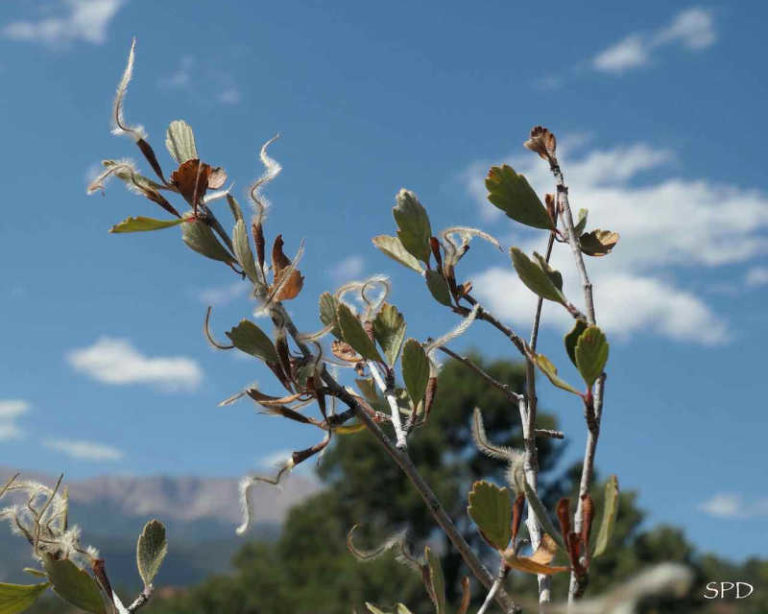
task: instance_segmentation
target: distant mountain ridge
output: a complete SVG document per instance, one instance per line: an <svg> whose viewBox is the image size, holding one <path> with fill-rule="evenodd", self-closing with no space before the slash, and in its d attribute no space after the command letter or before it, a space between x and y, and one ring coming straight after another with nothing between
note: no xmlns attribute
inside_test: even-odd
<svg viewBox="0 0 768 614"><path fill-rule="evenodd" d="M160 583L184 585L196 582L212 571L226 571L231 557L248 539L274 539L279 534L280 526L291 508L319 490L320 484L311 478L293 474L283 481L278 489L265 483L255 486L253 501L254 527L246 538L235 536L235 528L241 521L237 478L213 478L190 476L105 476L65 482L69 489L70 521L82 527L85 542L98 547L106 560L114 583L118 585L134 586L136 579L133 567L135 541L144 523L151 518L157 518L167 525L169 543L169 556ZM0 527L0 581L19 581L25 578L20 568L30 565L29 546L22 537L11 535L7 525ZM53 484L57 477L40 473L21 471L21 478ZM0 467L0 484L17 472L6 467Z"/></svg>

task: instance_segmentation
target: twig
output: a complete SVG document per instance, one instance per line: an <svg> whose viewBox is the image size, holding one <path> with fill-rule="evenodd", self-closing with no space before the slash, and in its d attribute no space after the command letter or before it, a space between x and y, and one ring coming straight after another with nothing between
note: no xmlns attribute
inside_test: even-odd
<svg viewBox="0 0 768 614"><path fill-rule="evenodd" d="M147 603L151 597L153 590L153 586L151 585L144 588L137 598L127 607L127 611L130 613L137 611Z"/></svg>
<svg viewBox="0 0 768 614"><path fill-rule="evenodd" d="M439 346L438 349L445 353L468 367L493 386L498 389L511 401L517 403L523 396L513 391L509 385L498 381L469 359L456 353L444 346Z"/></svg>
<svg viewBox="0 0 768 614"><path fill-rule="evenodd" d="M568 239L582 282L588 325L596 325L596 317L592 285L586 269L569 202L568 191L563 174L556 157L552 156L549 161L551 170L556 180L558 208L563 214ZM580 482L577 507L574 517L574 532L579 534L582 526L583 507L582 503L584 495L588 494L593 476L594 462L599 435L604 394L605 374L596 381L593 402L585 407L588 432ZM572 571L570 580L568 602L572 603L581 591L580 580Z"/></svg>
<svg viewBox="0 0 768 614"><path fill-rule="evenodd" d="M549 438L562 440L565 437L563 432L555 430L547 429L535 429L534 431L535 435Z"/></svg>
<svg viewBox="0 0 768 614"><path fill-rule="evenodd" d="M395 395L390 377L388 375L386 383L380 373L377 365L372 361L367 361L368 367L377 386L385 397L390 408L391 420L395 432L396 442L396 446L401 449L407 448L407 444L406 433L403 427L400 414L400 410Z"/></svg>

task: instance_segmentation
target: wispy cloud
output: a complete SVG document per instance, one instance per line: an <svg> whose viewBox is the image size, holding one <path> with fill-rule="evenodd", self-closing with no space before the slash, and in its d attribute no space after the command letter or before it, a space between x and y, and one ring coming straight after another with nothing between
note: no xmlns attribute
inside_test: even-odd
<svg viewBox="0 0 768 614"><path fill-rule="evenodd" d="M332 278L335 283L340 284L358 278L362 273L364 269L364 261L362 257L358 255L352 255L336 263L327 270L328 275Z"/></svg>
<svg viewBox="0 0 768 614"><path fill-rule="evenodd" d="M3 441L20 438L22 434L22 429L17 423L18 418L29 411L30 405L27 401L19 399L0 399L0 441Z"/></svg>
<svg viewBox="0 0 768 614"><path fill-rule="evenodd" d="M81 460L94 461L116 461L121 460L124 456L122 451L112 446L90 441L62 439L51 439L44 442L45 447L61 452L70 457Z"/></svg>
<svg viewBox="0 0 768 614"><path fill-rule="evenodd" d="M700 8L691 8L680 13L668 24L654 31L647 33L633 33L602 51L594 57L591 64L594 69L601 72L617 74L648 64L655 55L659 55L664 49L677 46L693 51L700 51L713 45L717 39L712 11Z"/></svg>
<svg viewBox="0 0 768 614"><path fill-rule="evenodd" d="M101 337L91 346L71 351L66 358L68 363L76 370L98 381L111 385L149 384L168 391L185 390L195 390L203 379L203 371L194 360L186 357L148 357L140 353L128 340L108 337Z"/></svg>
<svg viewBox="0 0 768 614"><path fill-rule="evenodd" d="M676 160L673 153L641 143L607 150L593 150L574 157L564 147L560 156L569 181L572 205L577 209L582 205L589 208L588 228L599 227L618 231L622 238L610 257L589 259L594 279L601 323L609 330L621 335L650 331L672 339L712 344L726 341L729 335L727 322L709 307L702 298L684 287L692 273L735 263L747 263L765 252L768 223L768 195L758 191L702 180L692 180L673 177L643 181L643 173L653 171L655 176L675 170ZM502 316L512 319L527 317L536 298L517 282L511 267L497 267L480 272L474 279L478 295ZM463 175L469 192L481 206L487 220L496 220L504 214L487 202L483 176L489 164L474 163ZM551 189L552 181L546 166L532 156L508 158L510 164L525 174L540 194ZM539 240L526 233L511 237L510 241L528 251L542 250ZM561 329L569 325L567 313L550 307L544 322ZM566 250L555 250L554 265L561 270L571 270L572 264ZM575 298L582 294L572 275L566 275L566 294Z"/></svg>
<svg viewBox="0 0 768 614"><path fill-rule="evenodd" d="M730 493L718 493L708 500L699 505L698 509L712 516L719 518L764 518L768 517L768 497L763 497L748 501L740 494Z"/></svg>
<svg viewBox="0 0 768 614"><path fill-rule="evenodd" d="M198 300L205 305L216 306L224 306L244 296L248 293L249 286L241 281L237 281L226 285L218 286L214 286L197 290L195 294Z"/></svg>
<svg viewBox="0 0 768 614"><path fill-rule="evenodd" d="M242 101L242 93L233 75L229 72L208 62L200 62L195 56L187 55L182 57L176 69L158 80L158 84L161 88L171 90L180 90L192 93L198 98L226 105L236 105Z"/></svg>
<svg viewBox="0 0 768 614"><path fill-rule="evenodd" d="M759 287L768 284L768 266L757 266L750 269L745 276L745 282L748 287Z"/></svg>
<svg viewBox="0 0 768 614"><path fill-rule="evenodd" d="M6 24L1 32L8 39L52 45L59 45L79 41L102 45L106 40L109 25L126 0L65 0L59 4L46 6L47 12L55 13L55 16L49 16L36 20L20 20Z"/></svg>

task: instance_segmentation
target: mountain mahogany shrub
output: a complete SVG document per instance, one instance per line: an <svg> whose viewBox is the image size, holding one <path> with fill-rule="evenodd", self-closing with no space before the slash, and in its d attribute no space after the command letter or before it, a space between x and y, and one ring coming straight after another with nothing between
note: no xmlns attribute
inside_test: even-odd
<svg viewBox="0 0 768 614"><path fill-rule="evenodd" d="M486 232L465 225L433 230L427 211L413 192L403 189L396 196L393 211L396 233L376 236L372 241L379 250L421 278L437 309L448 309L459 318L454 329L433 340L408 337L405 315L390 300L390 279L380 276L349 282L320 296L318 330L299 331L283 304L300 297L305 277L299 268L304 245L288 258L282 233L267 241L263 189L282 169L267 153L271 140L260 149L265 171L249 188L252 210L246 213L227 188L225 170L201 159L191 127L179 119L169 124L165 143L175 167L168 175L141 127L126 123L122 105L134 65L134 44L117 90L112 117L114 132L133 138L156 178L146 177L130 160L107 160L88 192L100 191L110 177L117 177L132 191L154 202L168 215L164 218L130 217L112 227L111 233L156 231L178 226L184 243L204 257L220 262L251 287L257 315L271 322L270 331L245 318L225 333L227 341L218 340L210 328L211 308L205 315L205 335L214 348L244 352L266 365L284 391L274 396L251 385L221 402L225 406L247 396L264 412L317 428L321 434L315 445L295 451L273 479L251 475L240 482L244 522L236 531L244 534L250 523L252 486L261 480L275 484L295 466L323 452L334 436L352 436L367 429L411 481L439 526L462 557L470 574L487 590L481 614L494 602L506 612L520 612L522 606L508 594L503 582L512 570L538 575L538 602L549 603L551 575L570 573L569 602L582 596L592 560L607 551L620 493L615 475L608 480L603 509L597 510L589 494L602 413L609 344L598 324L584 256L606 257L618 243L618 233L600 229L588 230L586 209L573 216L564 177L557 158L555 134L537 125L524 145L550 166L556 189L541 200L525 178L508 165L491 167L486 179L489 201L515 222L541 231L546 247L543 255L511 247L507 253L521 283L539 297L527 339L507 325L474 298L472 283L461 276L460 265L473 239L480 239L505 252L499 241ZM495 445L485 431L480 407L473 412L473 437L480 451L508 466L506 487L479 480L468 494L468 515L496 555L499 570L492 574L473 551L408 456L408 442L439 408L434 406L440 352L457 359L502 391L520 415L524 444L520 451ZM562 499L549 511L538 497L538 437L565 437L560 432L537 429L536 370L553 385L569 392L584 411L588 438L577 500ZM447 346L479 321L488 325L508 339L527 365L525 393L519 395ZM467 612L472 598L470 577L463 578L460 604L448 607L440 560L427 546L422 557L413 555L402 534L369 551L355 546L350 529L348 548L358 559L369 560L390 550L421 576L437 613ZM568 604L576 612L628 612L645 593L687 587L690 573L674 565L652 570L599 599ZM579 384L564 382L552 360L536 348L544 299L560 305L575 322L555 360L571 359L583 381ZM581 308L563 292L563 275L549 264L555 244L569 245L583 289ZM232 221L225 226L213 209L225 199ZM73 574L90 577L83 567L99 568L90 560L72 562ZM353 371L354 388L341 383L335 372L344 367ZM152 562L139 566L146 583L157 567ZM405 604L396 604L397 614L409 612ZM365 604L369 612L385 612L372 604Z"/></svg>
<svg viewBox="0 0 768 614"><path fill-rule="evenodd" d="M0 614L13 614L27 610L49 588L70 604L82 610L96 614L123 614L136 611L147 602L153 591L152 583L165 557L167 549L164 525L155 519L147 523L137 541L136 554L137 567L144 585L142 592L128 607L124 606L110 584L105 562L94 547L81 544L80 529L77 525L70 526L68 520L68 497L66 489L61 488L62 478L51 488L36 482L21 480L16 474L0 490L0 499L8 499L12 504L0 510L0 520L7 520L13 532L28 540L32 548L32 557L36 563L36 567L27 567L24 571L41 579L40 583L25 585L0 583Z"/></svg>

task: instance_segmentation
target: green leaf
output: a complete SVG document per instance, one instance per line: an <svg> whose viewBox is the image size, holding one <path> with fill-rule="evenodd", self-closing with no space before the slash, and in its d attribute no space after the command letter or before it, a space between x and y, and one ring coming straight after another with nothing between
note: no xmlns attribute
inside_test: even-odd
<svg viewBox="0 0 768 614"><path fill-rule="evenodd" d="M68 559L54 559L49 556L45 556L43 562L44 567L55 592L64 600L76 607L94 614L106 614L106 610L100 587L92 576L78 567Z"/></svg>
<svg viewBox="0 0 768 614"><path fill-rule="evenodd" d="M507 165L491 167L484 184L488 190L488 200L497 207L505 212L507 216L523 224L537 228L550 230L554 229L553 222L541 201L524 176L516 173L514 169Z"/></svg>
<svg viewBox="0 0 768 614"><path fill-rule="evenodd" d="M244 219L238 219L233 229L232 239L236 258L249 279L255 284L261 284L261 282L250 245Z"/></svg>
<svg viewBox="0 0 768 614"><path fill-rule="evenodd" d="M439 556L433 553L432 549L427 546L425 549L425 559L427 563L429 571L429 578L431 586L431 590L436 611L436 614L446 614L445 580Z"/></svg>
<svg viewBox="0 0 768 614"><path fill-rule="evenodd" d="M366 332L362 324L356 315L352 313L349 307L343 303L339 302L336 313L343 340L347 342L356 352L366 359L384 363L373 341Z"/></svg>
<svg viewBox="0 0 768 614"><path fill-rule="evenodd" d="M546 533L564 550L566 549L560 532L555 528L547 511L537 494L529 484L524 480L522 480L523 487L526 499L528 503L529 509L532 509L544 532Z"/></svg>
<svg viewBox="0 0 768 614"><path fill-rule="evenodd" d="M598 557L604 553L608 545L614 526L619 504L619 489L618 480L616 475L611 475L607 481L605 487L605 493L603 507L603 514L592 557Z"/></svg>
<svg viewBox="0 0 768 614"><path fill-rule="evenodd" d="M192 129L184 120L176 120L171 122L167 130L166 137L166 146L171 156L175 159L179 165L189 160L199 158L196 148L194 136Z"/></svg>
<svg viewBox="0 0 768 614"><path fill-rule="evenodd" d="M405 338L406 324L404 317L395 306L388 303L384 303L373 322L374 337L383 350L389 366L393 366L396 362Z"/></svg>
<svg viewBox="0 0 768 614"><path fill-rule="evenodd" d="M243 319L237 326L225 333L233 343L237 349L256 357L268 363L274 363L278 362L278 356L273 343L269 336L265 333L255 324L247 319Z"/></svg>
<svg viewBox="0 0 768 614"><path fill-rule="evenodd" d="M609 345L605 336L598 326L589 326L579 337L575 349L575 363L588 388L592 386L597 378L602 374L609 355Z"/></svg>
<svg viewBox="0 0 768 614"><path fill-rule="evenodd" d="M566 300L561 290L562 284L562 277L560 273L550 268L539 254L533 254L538 262L531 261L519 248L513 247L510 250L511 259L519 277L528 288L540 297L565 305Z"/></svg>
<svg viewBox="0 0 768 614"><path fill-rule="evenodd" d="M128 233L152 231L172 227L182 223L187 220L181 219L165 220L161 220L140 216L135 217L129 217L110 228L109 233Z"/></svg>
<svg viewBox="0 0 768 614"><path fill-rule="evenodd" d="M421 204L414 193L402 188L396 196L396 204L392 211L399 229L398 236L403 246L411 255L424 262L428 262L431 253L430 240L432 233L429 218L425 209Z"/></svg>
<svg viewBox="0 0 768 614"><path fill-rule="evenodd" d="M338 304L338 300L334 296L327 292L324 292L319 299L319 317L324 326L332 326L331 332L337 339L341 339L341 332L338 323L336 312Z"/></svg>
<svg viewBox="0 0 768 614"><path fill-rule="evenodd" d="M230 253L221 245L211 229L205 222L197 220L191 220L181 226L183 230L182 237L184 242L193 250L211 259L221 261L229 264L234 261Z"/></svg>
<svg viewBox="0 0 768 614"><path fill-rule="evenodd" d="M572 386L558 377L558 370L548 358L542 354L536 354L534 360L536 365L550 381L554 386L580 396L580 392Z"/></svg>
<svg viewBox="0 0 768 614"><path fill-rule="evenodd" d="M403 380L405 384L407 392L415 407L421 402L425 395L430 373L430 365L429 360L422 345L416 339L410 338L404 344L401 362Z"/></svg>
<svg viewBox="0 0 768 614"><path fill-rule="evenodd" d="M403 604L398 602L396 612L395 614L412 614L411 610L410 610Z"/></svg>
<svg viewBox="0 0 768 614"><path fill-rule="evenodd" d="M578 220L575 226L575 233L578 237L582 234L586 225L588 216L588 210L583 208L578 210Z"/></svg>
<svg viewBox="0 0 768 614"><path fill-rule="evenodd" d="M21 585L4 583L0 583L0 614L15 614L23 612L30 607L45 590L49 587L49 583L45 583L30 585Z"/></svg>
<svg viewBox="0 0 768 614"><path fill-rule="evenodd" d="M469 502L468 512L483 536L490 544L498 550L506 549L511 538L512 506L509 489L505 487L501 488L487 481L476 481L473 486L468 496Z"/></svg>
<svg viewBox="0 0 768 614"><path fill-rule="evenodd" d="M564 340L565 348L572 363L576 366L575 348L579 337L587 328L587 324L582 320L577 319L571 331L565 335Z"/></svg>
<svg viewBox="0 0 768 614"><path fill-rule="evenodd" d="M365 603L366 607L371 614L390 614L368 602Z"/></svg>
<svg viewBox="0 0 768 614"><path fill-rule="evenodd" d="M376 247L386 255L403 265L408 267L420 274L424 272L424 269L420 262L405 249L399 238L388 235L380 235L373 238L372 241Z"/></svg>
<svg viewBox="0 0 768 614"><path fill-rule="evenodd" d="M447 283L441 273L435 270L427 270L425 276L428 289L434 298L440 303L447 306L452 306L450 289Z"/></svg>
<svg viewBox="0 0 768 614"><path fill-rule="evenodd" d="M590 256L597 257L606 255L612 251L619 239L619 234L611 231L597 229L588 233L582 234L579 240L582 252Z"/></svg>
<svg viewBox="0 0 768 614"><path fill-rule="evenodd" d="M144 583L145 587L150 586L160 568L167 553L167 548L166 531L164 525L160 522L156 520L151 520L145 525L137 543L137 567Z"/></svg>

